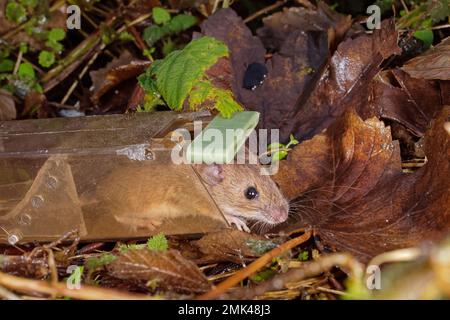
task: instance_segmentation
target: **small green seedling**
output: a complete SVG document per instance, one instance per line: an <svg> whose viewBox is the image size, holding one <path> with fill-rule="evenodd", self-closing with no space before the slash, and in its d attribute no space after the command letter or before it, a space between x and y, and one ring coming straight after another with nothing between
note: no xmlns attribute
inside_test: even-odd
<svg viewBox="0 0 450 320"><path fill-rule="evenodd" d="M288 153L291 149L291 145L292 146L299 144L299 141L295 139L295 138L291 133L289 142L287 145L280 143L273 143L268 146L268 153L270 153L272 157L272 161L279 161L284 159L287 157Z"/></svg>

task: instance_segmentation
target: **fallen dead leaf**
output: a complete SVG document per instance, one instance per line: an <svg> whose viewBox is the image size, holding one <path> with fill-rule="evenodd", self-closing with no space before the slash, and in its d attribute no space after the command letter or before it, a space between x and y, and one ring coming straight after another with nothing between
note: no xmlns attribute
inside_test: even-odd
<svg viewBox="0 0 450 320"><path fill-rule="evenodd" d="M415 79L411 77L405 72L399 69L383 71L374 79L371 85L371 93L369 103L361 109L360 113L366 117L371 116L375 116L391 120L396 121L403 125L415 135L421 137L428 128L431 121L443 107L442 100L443 93L439 82L430 80L419 79Z"/></svg>
<svg viewBox="0 0 450 320"><path fill-rule="evenodd" d="M402 69L414 78L425 79L432 80L430 79L450 80L450 36L440 43L423 54L407 62Z"/></svg>
<svg viewBox="0 0 450 320"><path fill-rule="evenodd" d="M262 252L258 252L255 247L260 247L265 245L273 248L276 244L272 241L260 236L232 229L225 229L227 230L207 234L199 240L194 242L194 245L203 253L202 262L212 262L229 261L238 264L251 260L262 255Z"/></svg>
<svg viewBox="0 0 450 320"><path fill-rule="evenodd" d="M136 60L127 50L118 57L114 59L105 66L104 68L90 72L90 76L93 82L91 99L94 105L99 103L101 97L121 83L131 79L135 80L136 77L143 72L150 64L151 62Z"/></svg>
<svg viewBox="0 0 450 320"><path fill-rule="evenodd" d="M292 120L285 116L294 108L300 92L307 90L309 84L325 64L329 53L328 45L329 41L328 31L332 28L331 21L336 24L348 24L348 19L340 15L335 22L332 18L326 18L325 12L315 13L307 9L301 8L297 13L305 17L311 15L320 20L323 25L316 26L310 23L301 25L307 29L297 29L283 33L278 30L278 24L268 25L260 32L265 38L276 37L278 52L272 55L271 59L265 61L266 50L261 39L253 35L238 15L232 9L223 9L218 11L202 24L201 28L204 35L212 36L226 43L230 51L230 58L234 80L233 91L236 99L247 109L261 112L260 127L270 129L274 128L281 129L280 133L282 140L288 139L290 133L285 128L287 122ZM254 90L243 89L243 80L247 67L252 63L265 63L269 73L264 83ZM267 20L270 22L279 21L279 17ZM290 15L291 11L285 13Z"/></svg>
<svg viewBox="0 0 450 320"><path fill-rule="evenodd" d="M380 121L374 118L363 121L355 114L350 112L334 123L327 131L300 145L293 150L286 161L281 162L279 173L275 178L281 188L291 199L295 198L292 206L298 213L299 222L289 227L296 228L307 225L313 226L324 242L330 246L340 250L348 250L364 260L385 251L415 245L422 241L438 239L450 230L450 182L448 178L450 171L450 139L444 129L444 123L450 116L450 107L446 107L427 134L425 149L429 161L423 168L412 174L402 174L398 142L391 140L390 130ZM310 158L316 154L320 155L314 163Z"/></svg>
<svg viewBox="0 0 450 320"><path fill-rule="evenodd" d="M171 249L164 251L157 251L146 249L137 249L128 251L119 255L117 259L107 265L107 269L110 274L115 277L124 280L132 280L144 283L155 281L158 288L178 291L176 292L202 293L211 289L211 286L203 274L194 263L184 258L178 251Z"/></svg>

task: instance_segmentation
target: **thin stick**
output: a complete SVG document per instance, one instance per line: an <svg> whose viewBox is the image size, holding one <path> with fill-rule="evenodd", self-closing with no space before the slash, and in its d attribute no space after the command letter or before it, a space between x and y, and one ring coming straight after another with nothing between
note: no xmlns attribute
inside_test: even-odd
<svg viewBox="0 0 450 320"><path fill-rule="evenodd" d="M350 270L350 277L359 281L363 280L364 270L363 265L349 254L345 253L337 253L323 256L317 260L305 263L303 267L298 269L292 269L285 273L277 275L271 279L264 282L253 288L241 288L237 289L231 293L232 297L226 297L224 298L241 299L250 299L256 296L259 296L268 292L280 290L288 283L304 280L310 277L314 277L327 271L336 266L346 268Z"/></svg>
<svg viewBox="0 0 450 320"><path fill-rule="evenodd" d="M243 23L247 23L257 18L262 15L267 14L267 13L276 9L279 7L283 6L287 1L288 0L281 0L283 1L279 1L271 5L259 10L245 19Z"/></svg>
<svg viewBox="0 0 450 320"><path fill-rule="evenodd" d="M296 238L290 240L281 245L260 257L245 268L241 269L232 276L219 284L210 291L196 298L200 300L214 299L218 297L224 293L230 288L236 285L241 281L245 279L262 268L274 258L287 251L305 242L310 238L312 234L312 230L307 230L304 234Z"/></svg>
<svg viewBox="0 0 450 320"><path fill-rule="evenodd" d="M11 290L32 294L35 293L46 294L52 296L64 296L76 299L89 300L147 300L152 298L145 295L131 294L122 292L112 289L107 289L84 285L77 289L70 289L67 284L62 282L54 283L42 280L36 280L23 278L0 272L0 285Z"/></svg>
<svg viewBox="0 0 450 320"><path fill-rule="evenodd" d="M91 58L78 76L69 89L66 94L61 101L60 104L63 105L65 104L75 89L82 78L90 68L91 66L106 46L106 45L102 43L99 49Z"/></svg>

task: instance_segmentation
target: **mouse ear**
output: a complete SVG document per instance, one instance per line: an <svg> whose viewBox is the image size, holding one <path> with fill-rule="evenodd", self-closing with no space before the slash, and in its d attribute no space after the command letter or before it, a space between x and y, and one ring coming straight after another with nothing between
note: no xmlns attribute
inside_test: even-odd
<svg viewBox="0 0 450 320"><path fill-rule="evenodd" d="M208 184L213 186L218 184L222 182L224 180L224 176L223 165L217 164L211 164L209 165L202 165L199 171L200 175L204 181Z"/></svg>

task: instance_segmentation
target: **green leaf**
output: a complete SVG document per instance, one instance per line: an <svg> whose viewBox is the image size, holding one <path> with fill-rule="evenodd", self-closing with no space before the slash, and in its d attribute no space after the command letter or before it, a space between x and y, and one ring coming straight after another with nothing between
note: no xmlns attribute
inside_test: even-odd
<svg viewBox="0 0 450 320"><path fill-rule="evenodd" d="M117 256L114 255L109 253L104 253L106 254L103 254L98 257L92 257L87 260L85 265L90 269L94 269L105 266L106 265L112 262L117 259Z"/></svg>
<svg viewBox="0 0 450 320"><path fill-rule="evenodd" d="M23 6L27 7L32 8L36 7L38 3L38 0L20 0L20 2Z"/></svg>
<svg viewBox="0 0 450 320"><path fill-rule="evenodd" d="M202 80L195 83L195 84L189 98L189 106L191 110L197 110L201 109L204 105L206 103L212 104L213 107L219 111L224 118L230 118L235 112L243 110L241 106L235 101L233 96L231 92L227 90L213 86L211 82L206 80Z"/></svg>
<svg viewBox="0 0 450 320"><path fill-rule="evenodd" d="M197 19L194 16L186 14L180 14L176 16L166 25L171 34L176 34L188 29L195 25L197 23Z"/></svg>
<svg viewBox="0 0 450 320"><path fill-rule="evenodd" d="M52 49L56 52L61 52L63 49L63 45L60 43L55 41L51 41L49 40L45 42L46 46Z"/></svg>
<svg viewBox="0 0 450 320"><path fill-rule="evenodd" d="M276 273L274 270L270 269L266 269L256 274L251 276L250 279L255 282L261 282L267 280L276 274Z"/></svg>
<svg viewBox="0 0 450 320"><path fill-rule="evenodd" d="M165 9L160 7L154 7L152 11L152 14L154 22L161 25L166 23L170 21L171 19L170 13Z"/></svg>
<svg viewBox="0 0 450 320"><path fill-rule="evenodd" d="M277 151L272 154L272 160L274 161L278 161L282 160L286 158L288 154L288 152L284 150L279 150L281 151Z"/></svg>
<svg viewBox="0 0 450 320"><path fill-rule="evenodd" d="M119 38L120 40L125 42L126 41L134 41L134 37L128 32L124 31L119 34Z"/></svg>
<svg viewBox="0 0 450 320"><path fill-rule="evenodd" d="M166 56L175 50L175 44L169 37L168 39L163 41L163 46L162 51L164 56Z"/></svg>
<svg viewBox="0 0 450 320"><path fill-rule="evenodd" d="M286 147L287 146L281 143L271 143L273 144L269 144L267 148L269 152L270 151L276 151L281 149L285 149Z"/></svg>
<svg viewBox="0 0 450 320"><path fill-rule="evenodd" d="M13 61L9 59L4 59L0 61L0 72L12 72L14 68L14 61Z"/></svg>
<svg viewBox="0 0 450 320"><path fill-rule="evenodd" d="M119 251L122 253L124 253L131 250L137 250L144 249L146 246L146 244L121 244L119 247Z"/></svg>
<svg viewBox="0 0 450 320"><path fill-rule="evenodd" d="M197 19L193 16L185 14L181 14L176 16L171 20L163 26L153 25L146 28L143 33L143 39L151 48L156 42L164 37L175 34L177 34L188 29L193 26L197 23Z"/></svg>
<svg viewBox="0 0 450 320"><path fill-rule="evenodd" d="M145 40L149 47L151 47L159 40L168 34L168 29L156 25L152 25L152 26L145 28L143 34L143 36L144 42Z"/></svg>
<svg viewBox="0 0 450 320"><path fill-rule="evenodd" d="M52 28L48 33L47 37L49 41L53 41L56 42L63 40L65 38L66 34L63 28Z"/></svg>
<svg viewBox="0 0 450 320"><path fill-rule="evenodd" d="M205 71L217 62L219 58L228 56L228 49L226 45L210 37L202 37L202 38L194 40L187 45L182 51L178 50L171 53L160 63L152 64L149 71L156 76L156 82L158 90L162 95L170 107L175 110L181 110L184 102L196 82L202 78Z"/></svg>
<svg viewBox="0 0 450 320"><path fill-rule="evenodd" d="M19 78L24 79L29 79L27 80L35 79L36 77L36 75L32 65L29 63L21 63L18 70L18 74Z"/></svg>
<svg viewBox="0 0 450 320"><path fill-rule="evenodd" d="M26 9L20 4L13 1L10 1L6 6L6 18L18 24L23 22L26 21Z"/></svg>
<svg viewBox="0 0 450 320"><path fill-rule="evenodd" d="M414 32L413 36L417 39L421 40L427 47L430 47L432 44L434 40L434 35L432 30L420 30L415 32Z"/></svg>
<svg viewBox="0 0 450 320"><path fill-rule="evenodd" d="M168 242L164 234L160 233L160 234L154 236L149 239L148 238L147 245L148 249L156 251L166 251L169 247Z"/></svg>
<svg viewBox="0 0 450 320"><path fill-rule="evenodd" d="M40 52L39 57L39 64L44 67L47 68L54 64L55 62L55 57L54 53L44 50Z"/></svg>
<svg viewBox="0 0 450 320"><path fill-rule="evenodd" d="M309 257L309 252L305 250L305 251L300 252L298 256L298 260L301 261L307 261Z"/></svg>

